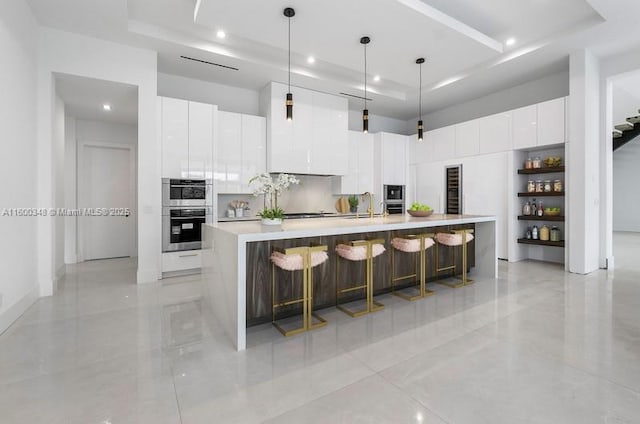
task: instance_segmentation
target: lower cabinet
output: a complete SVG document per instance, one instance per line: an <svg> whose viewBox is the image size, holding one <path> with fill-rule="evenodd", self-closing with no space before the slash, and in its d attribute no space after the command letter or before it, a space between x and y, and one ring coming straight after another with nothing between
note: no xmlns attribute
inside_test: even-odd
<svg viewBox="0 0 640 424"><path fill-rule="evenodd" d="M162 272L169 272L189 270L194 269L198 269L202 267L202 259L201 250L190 250L192 251L168 252L162 254Z"/></svg>

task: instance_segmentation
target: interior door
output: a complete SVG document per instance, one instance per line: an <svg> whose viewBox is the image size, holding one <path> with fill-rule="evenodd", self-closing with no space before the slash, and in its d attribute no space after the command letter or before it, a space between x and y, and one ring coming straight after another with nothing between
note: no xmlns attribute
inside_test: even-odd
<svg viewBox="0 0 640 424"><path fill-rule="evenodd" d="M81 144L81 159L79 177L79 195L78 202L79 208L90 208L92 213L85 212L80 216L81 240L81 255L83 260L100 259L135 256L135 216L124 214L124 208L133 211L135 200L135 164L132 146L125 146L94 144Z"/></svg>

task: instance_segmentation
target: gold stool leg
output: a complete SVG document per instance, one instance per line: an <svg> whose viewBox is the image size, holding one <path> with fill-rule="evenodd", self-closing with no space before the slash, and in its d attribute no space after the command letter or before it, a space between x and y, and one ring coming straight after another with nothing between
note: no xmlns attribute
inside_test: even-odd
<svg viewBox="0 0 640 424"><path fill-rule="evenodd" d="M378 311L384 308L383 304L374 300L373 295L373 249L374 241L368 241L367 246L367 296L368 300L367 305L367 309L368 313Z"/></svg>
<svg viewBox="0 0 640 424"><path fill-rule="evenodd" d="M420 248L415 257L415 274L413 274L401 277L395 277L395 265L392 260L392 293L397 296L409 301L415 301L434 294L433 291L426 289L426 258L425 239L430 236L427 234L421 234L417 236L406 236L414 239L417 238L420 243ZM418 283L419 293L413 296L402 292L393 290L395 281L405 279L415 277ZM394 250L392 247L391 253L393 259Z"/></svg>
<svg viewBox="0 0 640 424"><path fill-rule="evenodd" d="M311 330L326 326L328 321L313 311L313 269L311 261L311 254L315 251L326 251L328 246L316 246L308 248L307 265L306 272L308 276L307 279L307 330ZM317 322L312 321L315 318Z"/></svg>
<svg viewBox="0 0 640 424"><path fill-rule="evenodd" d="M372 241L352 242L352 246L364 246L366 249L365 272L365 279L364 284L340 290L339 285L339 264L341 259L338 255L336 270L336 283L337 289L336 304L336 308L353 317L357 317L383 309L384 305L373 300L373 245L377 243L381 243L385 240L377 239ZM356 290L365 290L365 304L364 308L355 311L339 304L339 294Z"/></svg>
<svg viewBox="0 0 640 424"><path fill-rule="evenodd" d="M462 256L463 254L462 263L463 267L462 274L462 282L464 286L474 284L474 280L468 278L468 262L467 237L467 230L463 230L462 233L463 244L462 249Z"/></svg>
<svg viewBox="0 0 640 424"><path fill-rule="evenodd" d="M439 253L440 245L436 241L436 277L441 271L450 270L454 270L455 275L456 253L455 247L453 250L453 265L445 267L439 268ZM443 285L453 288L459 288L464 286L464 282L454 282L446 280L437 280L436 283Z"/></svg>

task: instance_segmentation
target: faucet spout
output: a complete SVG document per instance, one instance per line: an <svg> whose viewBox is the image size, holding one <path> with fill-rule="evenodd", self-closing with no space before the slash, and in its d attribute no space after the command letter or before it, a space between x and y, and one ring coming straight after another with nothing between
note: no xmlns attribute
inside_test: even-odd
<svg viewBox="0 0 640 424"><path fill-rule="evenodd" d="M370 192L366 192L361 195L361 196L364 202L365 195L366 196L368 196L369 201L369 205L367 211L369 218L373 218L374 217L373 200L373 194Z"/></svg>

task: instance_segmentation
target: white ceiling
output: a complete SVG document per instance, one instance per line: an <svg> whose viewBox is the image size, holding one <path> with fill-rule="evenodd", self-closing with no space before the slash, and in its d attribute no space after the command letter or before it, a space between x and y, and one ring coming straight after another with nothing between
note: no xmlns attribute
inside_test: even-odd
<svg viewBox="0 0 640 424"><path fill-rule="evenodd" d="M572 49L588 47L601 56L638 45L637 38L630 37L629 28L637 27L640 5L636 0L348 0L302 1L242 0L27 0L42 24L158 51L158 70L162 72L258 90L271 80L287 81L287 20L281 13L285 6L295 7L296 15L292 20L293 84L333 93L344 92L363 95L363 51L358 39L363 35L371 36L368 55L371 113L405 119L416 117L418 68L414 61L422 55L428 60L423 67L423 110L429 112L569 68L567 58ZM236 71L181 59L182 55L235 67ZM502 44L510 36L518 40L511 48ZM215 34L218 29L226 30L227 37L221 41ZM311 66L306 61L307 55L313 55L317 61ZM361 108L360 101L350 100L351 108ZM381 75L381 81L373 82L373 75Z"/></svg>
<svg viewBox="0 0 640 424"><path fill-rule="evenodd" d="M55 80L56 91L65 104L65 113L80 119L126 124L137 124L138 110L138 91L136 86L113 82L56 73ZM110 111L104 111L103 104L108 104L112 107Z"/></svg>

